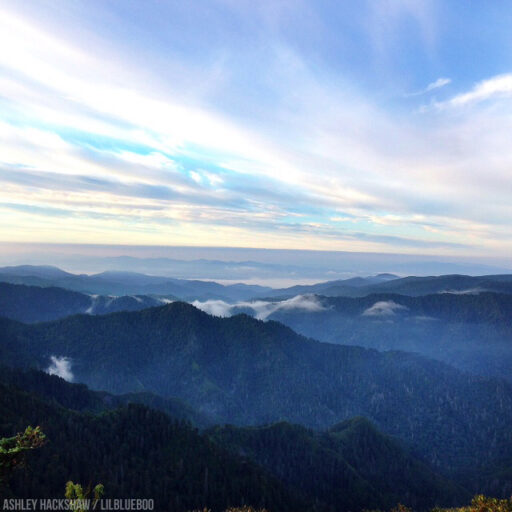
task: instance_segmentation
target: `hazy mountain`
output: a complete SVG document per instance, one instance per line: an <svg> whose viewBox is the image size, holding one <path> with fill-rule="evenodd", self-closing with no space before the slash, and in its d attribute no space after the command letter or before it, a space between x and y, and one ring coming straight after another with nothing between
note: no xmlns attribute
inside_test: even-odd
<svg viewBox="0 0 512 512"><path fill-rule="evenodd" d="M189 403L196 409L219 421L240 424L258 424L283 420L315 427L325 427L357 415L367 416L385 432L413 443L414 447L436 466L451 469L482 464L499 453L512 449L512 389L503 381L475 379L449 366L414 355L398 352L381 353L363 348L325 344L303 338L279 323L258 321L245 315L224 319L212 317L187 304L174 303L167 306L135 312L96 316L79 315L47 324L24 325L5 320L1 321L0 357L7 364L37 365L102 390L117 393L148 391L167 397L176 397Z"/></svg>
<svg viewBox="0 0 512 512"><path fill-rule="evenodd" d="M329 295L326 291L333 289L346 289L348 294L355 293L354 289L363 288L393 280L400 278L394 274L384 273L373 276L363 277L356 277L340 280L328 281L310 285L296 285L291 287L272 290L269 294L269 297L281 296L286 297L307 294L318 294Z"/></svg>
<svg viewBox="0 0 512 512"><path fill-rule="evenodd" d="M252 310L243 303L243 310L258 315L268 313L265 318L277 320L291 327L299 333L332 343L363 346L380 350L404 350L418 353L447 362L461 369L477 374L511 379L512 357L512 295L485 292L476 295L447 293L415 297L386 294L372 295L361 298L331 297L312 296L292 299L271 305L255 304ZM228 313L235 313L238 307L229 305Z"/></svg>
<svg viewBox="0 0 512 512"><path fill-rule="evenodd" d="M16 284L21 284L45 287L58 287L89 294L112 295L155 295L174 296L184 300L197 300L220 299L231 301L243 300L258 295L263 295L270 291L270 288L255 285L235 284L225 286L215 282L178 279L160 276L154 276L130 272L110 271L92 275L82 274L78 275L64 272L54 267L24 265L19 267L6 267L0 268L0 281Z"/></svg>
<svg viewBox="0 0 512 512"><path fill-rule="evenodd" d="M383 274L381 278L377 275L373 278L332 281L306 286L295 286L290 288L276 289L269 293L268 297L289 297L301 294L317 294L327 296L363 297L371 294L384 293L394 293L403 295L418 296L437 293L462 293L473 294L488 291L512 294L512 274L475 276L461 275L447 275L424 277L412 277L397 278L393 275Z"/></svg>
<svg viewBox="0 0 512 512"><path fill-rule="evenodd" d="M305 282L335 280L388 272L402 276L413 275L420 276L450 274L480 275L505 273L510 272L510 262L504 258L496 258L479 261L471 258L402 254L332 251L207 247L160 247L140 245L122 248L118 246L87 247L68 244L55 245L41 244L0 244L0 264L5 265L15 262L56 265L74 272L93 274L108 270L117 270L190 279L210 279L221 281L261 282L279 288Z"/></svg>
<svg viewBox="0 0 512 512"><path fill-rule="evenodd" d="M19 265L17 266L8 266L0 268L0 274L24 277L32 277L44 279L61 279L71 277L75 274L64 271L54 266L48 265Z"/></svg>

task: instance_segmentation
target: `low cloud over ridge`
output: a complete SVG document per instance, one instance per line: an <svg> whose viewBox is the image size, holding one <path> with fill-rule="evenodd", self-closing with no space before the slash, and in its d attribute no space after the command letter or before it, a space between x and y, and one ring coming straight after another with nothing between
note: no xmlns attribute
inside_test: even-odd
<svg viewBox="0 0 512 512"><path fill-rule="evenodd" d="M196 301L192 302L195 307L211 315L222 317L229 317L233 315L244 311L251 310L254 317L261 320L265 320L271 315L277 311L282 310L302 310L310 312L318 312L326 309L314 295L298 295L294 297L280 302L274 302L261 300L249 302L242 302L230 304L221 300Z"/></svg>
<svg viewBox="0 0 512 512"><path fill-rule="evenodd" d="M397 311L404 311L409 309L405 306L398 304L393 301L379 301L369 308L365 310L362 314L362 316L385 317L389 317L395 315Z"/></svg>
<svg viewBox="0 0 512 512"><path fill-rule="evenodd" d="M71 360L66 357L61 357L52 355L50 358L51 362L50 366L46 369L46 373L50 375L56 375L60 377L69 382L72 382L74 378L73 374L71 370Z"/></svg>

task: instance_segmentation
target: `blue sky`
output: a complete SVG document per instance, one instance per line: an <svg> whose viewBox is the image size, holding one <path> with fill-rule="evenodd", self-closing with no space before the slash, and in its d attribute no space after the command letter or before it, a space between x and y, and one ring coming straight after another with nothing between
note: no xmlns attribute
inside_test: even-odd
<svg viewBox="0 0 512 512"><path fill-rule="evenodd" d="M142 245L184 245L365 251L505 258L512 252L512 193L512 6L507 1L430 1L396 0L340 2L316 1L95 1L1 1L0 10L0 241L18 242L91 243Z"/></svg>

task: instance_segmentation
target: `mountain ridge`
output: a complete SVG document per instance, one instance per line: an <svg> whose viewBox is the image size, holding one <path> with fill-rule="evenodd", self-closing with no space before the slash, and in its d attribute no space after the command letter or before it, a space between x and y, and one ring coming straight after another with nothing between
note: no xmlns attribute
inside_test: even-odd
<svg viewBox="0 0 512 512"><path fill-rule="evenodd" d="M245 315L223 318L212 317L185 303L177 302L165 306L134 312L123 312L97 317L80 315L49 323L28 325L6 322L12 340L0 340L0 356L14 362L46 369L52 356L68 359L75 380L117 394L147 390L165 397L177 397L218 422L232 422L240 425L269 423L283 419L310 427L325 428L352 416L363 415L376 423L380 430L411 443L434 465L451 471L464 466L461 456L480 464L512 444L512 432L507 428L512 420L512 387L504 381L478 378L459 372L446 364L403 352L384 352L352 346L341 346L321 343L298 335L288 327L274 321L262 322Z"/></svg>

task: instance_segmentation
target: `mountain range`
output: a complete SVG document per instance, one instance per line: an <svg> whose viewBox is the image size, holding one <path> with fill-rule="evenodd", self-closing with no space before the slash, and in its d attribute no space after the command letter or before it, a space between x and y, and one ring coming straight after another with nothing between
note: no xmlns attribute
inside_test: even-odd
<svg viewBox="0 0 512 512"><path fill-rule="evenodd" d="M416 276L400 277L393 274L380 274L369 278L353 278L345 280L331 281L310 285L302 285L279 289L275 289L267 296L286 298L302 294L317 294L325 296L331 296L362 297L373 294L386 293L393 293L403 295L418 296L439 293L472 294L486 291L512 294L512 274L473 276L455 274L451 275L431 276L420 277Z"/></svg>
<svg viewBox="0 0 512 512"><path fill-rule="evenodd" d="M108 271L93 275L81 274L73 274L51 266L39 266L24 265L0 268L0 281L15 284L20 284L44 287L59 287L88 294L111 295L158 295L178 297L182 300L198 300L219 299L231 301L244 300L259 295L265 295L271 288L254 285L238 284L224 285L210 281L202 281L179 279L162 276L154 276L130 272L114 271Z"/></svg>
<svg viewBox="0 0 512 512"><path fill-rule="evenodd" d="M154 497L157 510L180 510L208 505L213 511L247 502L276 510L322 511L351 510L360 507L391 506L400 499L420 509L438 504L456 504L468 499L469 492L435 472L409 452L397 441L382 434L365 418L355 418L335 426L325 433L318 433L300 426L283 423L254 428L239 428L231 426L213 427L201 432L168 411L166 415L128 401L115 407L103 394L34 370L27 372L4 368L0 375L0 436L28 423L39 424L49 439L49 443L29 458L29 470L14 476L7 492L40 497L60 494L66 477L85 482L95 480L103 482L110 496Z"/></svg>
<svg viewBox="0 0 512 512"><path fill-rule="evenodd" d="M50 370L57 364L56 372L64 367L68 377L97 389L118 394L145 391L186 401L195 409L218 422L252 425L284 420L316 428L325 428L354 416L366 416L383 431L413 444L415 450L437 467L447 471L461 471L468 463L483 464L512 446L512 433L508 427L512 419L512 388L505 381L474 378L451 367L416 355L402 352L380 352L368 349L322 343L302 337L283 325L272 321L263 322L241 314L228 319L212 317L185 303L177 302L162 307L100 316L79 315L48 323L26 325L3 319L0 326L4 334L0 344L0 361L10 366L21 365Z"/></svg>
<svg viewBox="0 0 512 512"><path fill-rule="evenodd" d="M305 294L316 294L326 296L362 297L373 294L386 293L415 296L439 293L474 294L486 291L512 294L512 274L474 276L454 274L450 275L417 277L419 276L400 277L394 274L384 273L366 277L354 277L347 279L323 282L311 285L297 285L287 288L274 288L240 283L225 285L212 281L180 279L170 277L115 270L92 274L73 274L52 266L20 265L21 266L0 267L0 282L5 282L45 287L59 287L88 294L109 295L155 295L172 296L185 301L225 300L230 303L240 301L261 298L288 298Z"/></svg>
<svg viewBox="0 0 512 512"><path fill-rule="evenodd" d="M448 293L420 296L407 296L392 294L378 294L359 298L308 296L307 301L317 307L296 309L275 305L266 318L282 322L301 334L331 343L362 346L382 350L401 350L418 353L447 363L476 375L499 377L511 380L512 356L512 295L487 292L476 294L454 294ZM229 314L234 314L239 310L257 315L261 308L251 311L245 304L239 309L231 306Z"/></svg>
<svg viewBox="0 0 512 512"><path fill-rule="evenodd" d="M511 276L406 278L386 274L315 285L322 294L289 295L312 287L293 288L291 292L260 287L228 287L215 283L205 283L217 291L211 296L201 282L180 282L183 289L207 295L188 295L188 304L177 295L148 294L104 295L50 286L54 282L131 290L178 284L168 278L114 272L89 276L69 274L54 267L14 267L0 275L0 435L12 435L28 424L41 424L53 442L31 458L33 473L15 475L9 491L14 495L58 495L65 480L89 481L99 479L109 487L113 496L155 496L159 509L178 511L207 506L214 510L245 503L280 510L326 511L389 508L400 501L421 510L433 506L451 506L466 502L471 493L487 491L502 497L511 492L512 456L512 386L508 370L512 362L512 294L507 292ZM328 296L333 288L352 290L352 296ZM387 286L401 292L367 293ZM55 470L42 470L51 463Z"/></svg>

